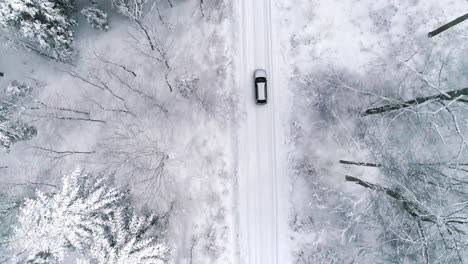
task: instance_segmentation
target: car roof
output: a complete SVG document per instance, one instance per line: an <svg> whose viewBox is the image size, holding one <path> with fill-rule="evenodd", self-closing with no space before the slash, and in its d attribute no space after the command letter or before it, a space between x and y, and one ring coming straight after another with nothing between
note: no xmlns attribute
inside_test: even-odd
<svg viewBox="0 0 468 264"><path fill-rule="evenodd" d="M266 86L265 88L266 84L261 82L259 83L257 83L257 100L266 100Z"/></svg>
<svg viewBox="0 0 468 264"><path fill-rule="evenodd" d="M266 78L267 77L266 72L265 70L261 69L257 69L256 71L255 69L254 76L255 78L262 77Z"/></svg>

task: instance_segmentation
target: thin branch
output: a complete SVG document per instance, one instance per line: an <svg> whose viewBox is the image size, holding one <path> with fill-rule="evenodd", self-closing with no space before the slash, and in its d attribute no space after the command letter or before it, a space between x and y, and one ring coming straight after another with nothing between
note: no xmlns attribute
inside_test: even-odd
<svg viewBox="0 0 468 264"><path fill-rule="evenodd" d="M196 237L192 237L191 241L190 254L188 262L188 264L193 264L194 252L194 250L196 246L198 241Z"/></svg>
<svg viewBox="0 0 468 264"><path fill-rule="evenodd" d="M161 14L159 7L158 2L155 2L156 12L157 10L158 17L162 24L169 28L169 26L164 20Z"/></svg>
<svg viewBox="0 0 468 264"><path fill-rule="evenodd" d="M48 148L46 148L38 146L32 146L31 148L37 149L46 153L50 153L52 155L47 157L49 157L57 159L62 158L69 156L78 154L82 154L86 155L93 154L96 152L94 151L60 151Z"/></svg>
<svg viewBox="0 0 468 264"><path fill-rule="evenodd" d="M432 88L436 90L440 93L446 97L448 97L450 100L450 95L443 91L438 87L431 82L424 76L423 76L421 72L417 70L406 61L398 60L401 64L402 63L408 68L416 75L427 85ZM427 65L427 62L424 64Z"/></svg>
<svg viewBox="0 0 468 264"><path fill-rule="evenodd" d="M423 241L423 249L422 254L426 264L429 264L429 259L428 248L426 236L422 227L421 221L418 220L417 222L418 228L419 233Z"/></svg>
<svg viewBox="0 0 468 264"><path fill-rule="evenodd" d="M61 116L51 115L53 116L46 115L42 115L24 114L32 117L45 118L50 118L62 120L77 121L97 122L100 123L106 123L106 121L97 119L88 118L72 117Z"/></svg>
<svg viewBox="0 0 468 264"><path fill-rule="evenodd" d="M124 65L120 64L118 64L109 60L105 59L101 56L95 52L93 51L90 52L93 53L94 57L95 55L97 59L107 64L113 65L118 67L131 74L135 77L137 77L136 73L133 71L129 69Z"/></svg>
<svg viewBox="0 0 468 264"><path fill-rule="evenodd" d="M204 17L205 17L204 11L203 8L203 0L199 0L199 7L203 18Z"/></svg>
<svg viewBox="0 0 468 264"><path fill-rule="evenodd" d="M166 72L165 75L165 81L171 93L172 91L173 93L173 89L172 86L169 81L168 78L169 72Z"/></svg>
<svg viewBox="0 0 468 264"><path fill-rule="evenodd" d="M67 63L67 62L54 57L42 51L35 47L31 44L23 40L21 40L13 39L5 35L2 35L2 39L3 38L8 42L12 43L13 45L20 46L27 50L32 51L41 57L45 59L63 63Z"/></svg>
<svg viewBox="0 0 468 264"><path fill-rule="evenodd" d="M77 73L73 71L64 71L66 72L73 77L78 79L92 86L104 91L108 91L112 96L122 102L123 106L124 107L126 112L134 116L136 116L129 109L125 100L122 96L117 95L108 85L106 82L105 82L100 78L94 74L90 72L90 76L95 79L98 83L93 82L81 76Z"/></svg>
<svg viewBox="0 0 468 264"><path fill-rule="evenodd" d="M88 117L90 116L90 112L68 108L62 107L49 106L46 104L38 100L33 100L36 102L42 106L43 107L29 107L25 109L36 110L46 109L49 110L57 110L66 112L70 112L84 115Z"/></svg>
<svg viewBox="0 0 468 264"><path fill-rule="evenodd" d="M168 110L158 102L158 101L155 97L144 92L140 89L136 88L131 85L126 81L125 81L117 75L112 72L110 74L116 78L122 84L129 89L135 93L142 96L147 99L151 100L156 106L157 107L166 115L168 114Z"/></svg>
<svg viewBox="0 0 468 264"><path fill-rule="evenodd" d="M93 99L89 97L86 97L86 98L98 107L103 110L109 112L117 112L127 114L132 116L135 117L137 116L131 112L127 110L119 109L115 109L107 108L103 106L99 103Z"/></svg>
<svg viewBox="0 0 468 264"><path fill-rule="evenodd" d="M75 78L76 78L88 84L101 90L105 90L105 88L101 86L86 79L77 73L71 70L66 70L68 71L62 71L64 72Z"/></svg>
<svg viewBox="0 0 468 264"><path fill-rule="evenodd" d="M150 35L149 34L148 30L146 28L142 23L140 20L136 19L134 21L136 22L139 27L143 32L150 46L151 50L155 51L155 45L154 45Z"/></svg>

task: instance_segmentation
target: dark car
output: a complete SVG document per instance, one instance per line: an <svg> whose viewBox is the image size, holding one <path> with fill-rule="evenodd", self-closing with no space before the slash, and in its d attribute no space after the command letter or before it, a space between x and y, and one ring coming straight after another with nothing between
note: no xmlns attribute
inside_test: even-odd
<svg viewBox="0 0 468 264"><path fill-rule="evenodd" d="M258 69L254 72L255 92L256 104L266 104L267 102L267 78L266 71L262 69Z"/></svg>

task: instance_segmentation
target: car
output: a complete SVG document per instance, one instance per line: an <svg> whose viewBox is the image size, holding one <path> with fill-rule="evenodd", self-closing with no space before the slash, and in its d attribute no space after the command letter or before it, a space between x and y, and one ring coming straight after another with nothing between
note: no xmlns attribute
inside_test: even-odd
<svg viewBox="0 0 468 264"><path fill-rule="evenodd" d="M267 102L267 75L265 70L261 69L257 69L254 73L255 93L256 104L266 104Z"/></svg>

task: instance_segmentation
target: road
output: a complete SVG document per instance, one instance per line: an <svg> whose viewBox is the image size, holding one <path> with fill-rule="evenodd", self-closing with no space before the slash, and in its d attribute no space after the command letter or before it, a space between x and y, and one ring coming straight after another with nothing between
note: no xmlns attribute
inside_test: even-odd
<svg viewBox="0 0 468 264"><path fill-rule="evenodd" d="M241 15L240 54L241 52L240 65L241 69L239 82L245 103L245 119L241 126L239 136L239 179L238 183L239 195L239 241L241 264L283 264L288 263L287 230L287 192L286 155L284 149L284 110L286 96L283 78L277 66L281 61L279 49L276 39L272 21L272 11L271 0L242 0ZM268 104L259 106L254 103L253 71L260 68L266 69L268 77Z"/></svg>

